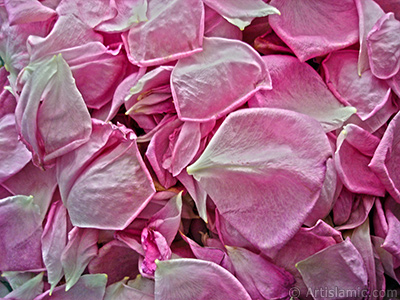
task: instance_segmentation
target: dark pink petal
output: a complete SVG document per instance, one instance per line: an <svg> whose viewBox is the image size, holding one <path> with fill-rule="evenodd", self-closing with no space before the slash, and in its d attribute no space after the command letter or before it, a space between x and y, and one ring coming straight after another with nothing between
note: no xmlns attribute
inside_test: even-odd
<svg viewBox="0 0 400 300"><path fill-rule="evenodd" d="M281 247L296 233L319 197L325 174L327 158L331 155L331 149L327 138L320 124L308 116L287 110L262 108L239 110L229 115L218 130L199 159L187 169L205 190L215 203L220 214L249 241L263 250L269 250ZM297 202L286 203L294 197ZM242 201L245 194L247 201Z"/></svg>
<svg viewBox="0 0 400 300"><path fill-rule="evenodd" d="M381 79L387 79L394 76L400 70L400 41L399 43L400 35L400 22L395 18L393 13L388 13L380 18L369 33L367 39L367 44L370 63L372 73L377 77Z"/></svg>
<svg viewBox="0 0 400 300"><path fill-rule="evenodd" d="M390 88L386 82L375 77L370 70L364 71L361 76L358 75L357 66L357 52L352 50L345 50L336 52L329 55L327 59L322 64L325 72L326 80L328 86L331 90L342 103L353 106L357 109L357 114L363 121L373 117L379 110L388 110L387 118L382 120L380 116L381 126L389 118L392 111L387 109L390 104Z"/></svg>
<svg viewBox="0 0 400 300"><path fill-rule="evenodd" d="M170 1L162 0L152 0L148 2L147 14L148 20L144 22L140 22L136 26L132 26L128 33L123 36L127 51L129 60L134 64L141 66L149 66L161 64L191 55L201 50L204 28L204 9L201 0L174 0Z"/></svg>
<svg viewBox="0 0 400 300"><path fill-rule="evenodd" d="M383 137L378 146L369 166L375 173L387 190L396 201L400 203L400 194L399 190L400 186L400 178L398 168L400 156L398 154L400 150L400 145L399 141L400 137L399 131L400 113L398 113L391 121Z"/></svg>
<svg viewBox="0 0 400 300"><path fill-rule="evenodd" d="M64 249L67 244L67 212L61 201L59 200L52 205L47 216L47 221L43 231L41 240L42 244L42 256L45 267L46 265L48 282L51 284L51 292L61 279L64 274L61 261L61 256Z"/></svg>
<svg viewBox="0 0 400 300"><path fill-rule="evenodd" d="M103 273L107 274L108 278L107 284L112 284L122 279L126 276L132 278L136 277L139 273L138 266L139 254L135 251L130 248L124 243L117 240L113 240L100 248L98 256L91 260L88 266L90 274Z"/></svg>
<svg viewBox="0 0 400 300"><path fill-rule="evenodd" d="M33 153L33 160L35 164L42 167L54 163L55 158L65 154L80 146L88 140L92 129L91 126L90 115L81 95L76 87L70 68L61 55L58 55L40 64L33 72L24 86L16 108L16 119L17 127L21 134L23 140Z"/></svg>
<svg viewBox="0 0 400 300"><path fill-rule="evenodd" d="M385 202L385 212L387 223L388 228L384 243L382 244L382 248L392 254L395 258L400 259L400 238L399 240L400 234L400 205L396 202L390 197L388 197Z"/></svg>
<svg viewBox="0 0 400 300"><path fill-rule="evenodd" d="M257 52L245 43L239 41L220 38L204 38L203 51L190 57L179 60L172 73L171 78L171 85L174 101L179 118L185 121L207 121L219 118L242 105L253 95L260 89L271 89L271 80L265 64ZM220 57L226 57L222 61Z"/></svg>
<svg viewBox="0 0 400 300"><path fill-rule="evenodd" d="M96 274L92 275L83 275L77 282L70 290L66 291L66 285L63 285L56 287L51 295L49 295L49 290L34 299L37 300L72 300L79 299L92 300L96 300L103 299L105 293L107 278L105 274Z"/></svg>
<svg viewBox="0 0 400 300"><path fill-rule="evenodd" d="M274 7L265 3L261 0L257 0L249 2L245 2L238 0L230 0L226 1L216 0L204 0L204 3L216 11L231 23L237 26L242 30L251 23L253 19L258 17L262 17L273 14L280 14L278 10Z"/></svg>
<svg viewBox="0 0 400 300"><path fill-rule="evenodd" d="M358 71L359 77L365 71L369 69L369 60L366 41L367 35L373 27L380 17L381 18L384 14L384 12L376 2L372 0L356 0L355 3L357 8L359 19L359 39L360 47L358 61Z"/></svg>
<svg viewBox="0 0 400 300"><path fill-rule="evenodd" d="M31 156L30 152L26 149L25 145L20 141L19 142L18 133L15 126L15 118L14 114L8 114L0 118L0 183L13 175L19 171L31 160Z"/></svg>
<svg viewBox="0 0 400 300"><path fill-rule="evenodd" d="M88 142L74 151L63 156L57 162L57 175L62 199L67 209L74 226L104 229L114 229L119 230L125 228L145 207L155 192L152 181L138 150L133 132L122 125L118 127L110 123L93 120L93 132Z"/></svg>
<svg viewBox="0 0 400 300"><path fill-rule="evenodd" d="M260 255L247 250L243 248L225 246L234 268L236 277L243 285L249 294L253 299L286 299L289 295L289 289L291 288L295 281L292 275L288 272L274 264Z"/></svg>
<svg viewBox="0 0 400 300"><path fill-rule="evenodd" d="M228 271L214 263L196 259L175 259L166 261L158 261L155 276L155 300L183 300L192 299L229 300L233 299L250 300L251 298L239 281Z"/></svg>
<svg viewBox="0 0 400 300"><path fill-rule="evenodd" d="M385 188L381 182L368 165L370 163L373 152L372 150L363 148L365 142L370 149L378 146L379 139L356 125L350 124L344 127L337 140L337 149L335 153L335 163L338 174L343 183L351 192L371 195L383 197L385 194Z"/></svg>
<svg viewBox="0 0 400 300"><path fill-rule="evenodd" d="M3 271L23 271L33 269L38 269L42 268L41 250L41 244L40 239L42 232L42 220L39 206L35 204L33 196L13 196L0 200L0 269Z"/></svg>
<svg viewBox="0 0 400 300"><path fill-rule="evenodd" d="M335 50L342 49L355 43L358 41L358 17L356 7L353 0L341 0L337 1L321 0L273 0L269 3L281 12L281 15L273 15L269 17L271 26L278 35L293 51L299 59L303 62L311 58L324 55Z"/></svg>
<svg viewBox="0 0 400 300"><path fill-rule="evenodd" d="M400 3L396 0L373 0L378 4L379 4L382 9L387 13L389 12L393 12L395 15L396 19L400 19Z"/></svg>
<svg viewBox="0 0 400 300"><path fill-rule="evenodd" d="M259 91L254 97L249 100L249 107L260 107L279 108L291 110L311 116L320 122L326 132L328 132L341 127L343 123L356 111L355 108L350 106L346 107L341 104L329 90L319 75L310 65L300 62L297 58L286 55L268 55L263 57L263 59L269 69L273 86L272 90Z"/></svg>
<svg viewBox="0 0 400 300"><path fill-rule="evenodd" d="M363 293L366 294L368 277L364 262L360 254L348 238L346 241L329 247L317 253L302 261L298 262L296 266L301 274L314 299L319 300L327 299L326 295L319 291L336 287L337 289L347 291L356 291L356 295L351 294L350 298L345 295L336 294L333 299L364 299Z"/></svg>
<svg viewBox="0 0 400 300"><path fill-rule="evenodd" d="M4 3L6 9L8 13L8 18L10 25L13 25L33 22L44 21L56 16L57 14L54 10L41 4L39 1L35 0L5 0Z"/></svg>
<svg viewBox="0 0 400 300"><path fill-rule="evenodd" d="M77 282L90 261L96 256L98 251L97 244L99 231L95 229L91 229L74 227L68 234L68 243L62 253L61 259L66 281L66 292Z"/></svg>

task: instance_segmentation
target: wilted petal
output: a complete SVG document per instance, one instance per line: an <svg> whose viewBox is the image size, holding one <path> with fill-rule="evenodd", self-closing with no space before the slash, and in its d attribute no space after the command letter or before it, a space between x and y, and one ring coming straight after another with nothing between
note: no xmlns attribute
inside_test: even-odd
<svg viewBox="0 0 400 300"><path fill-rule="evenodd" d="M270 72L273 88L271 91L259 91L254 97L249 100L249 107L258 107L279 108L291 110L311 116L320 122L326 132L334 130L341 127L344 121L346 121L352 114L356 112L355 108L350 106L346 107L341 104L329 90L319 75L310 65L300 62L297 58L286 55L270 55L262 57Z"/></svg>
<svg viewBox="0 0 400 300"><path fill-rule="evenodd" d="M331 148L320 124L309 116L286 110L261 108L240 110L230 114L220 127L199 159L187 169L212 198L222 216L247 239L262 250L280 248L296 233L319 197L325 174L326 159L331 155ZM291 202L291 206L285 202L296 197L296 202ZM242 201L245 194L247 201Z"/></svg>
<svg viewBox="0 0 400 300"><path fill-rule="evenodd" d="M358 17L356 7L353 0L340 0L336 1L324 0L273 0L269 3L278 9L282 15L273 15L268 18L273 29L278 35L293 51L299 59L303 62L311 58L324 55L335 50L342 49L355 43L358 41Z"/></svg>
<svg viewBox="0 0 400 300"><path fill-rule="evenodd" d="M89 138L92 129L89 113L81 95L76 87L75 82L68 65L62 57L58 55L39 65L33 72L24 86L16 109L16 119L17 127L21 133L23 140L33 153L33 160L35 164L42 166L53 163L54 159L71 151L86 142Z"/></svg>
<svg viewBox="0 0 400 300"><path fill-rule="evenodd" d="M22 271L32 269L38 269L42 268L41 250L41 244L40 239L42 232L42 220L39 208L33 201L33 196L13 196L0 200L0 269L3 271Z"/></svg>
<svg viewBox="0 0 400 300"><path fill-rule="evenodd" d="M395 18L393 13L388 13L380 18L369 33L367 39L367 44L370 63L372 73L377 77L381 79L387 79L394 76L400 70L400 41L399 43L400 35L400 22Z"/></svg>
<svg viewBox="0 0 400 300"><path fill-rule="evenodd" d="M265 64L257 52L245 43L238 41L219 38L204 38L203 51L190 57L179 60L172 73L171 78L171 84L174 101L179 118L185 121L206 121L219 118L242 105L253 95L260 89L272 89L271 80ZM222 61L221 57L225 57Z"/></svg>
<svg viewBox="0 0 400 300"><path fill-rule="evenodd" d="M70 290L66 291L66 286L62 285L55 288L50 297L49 290L34 299L37 300L72 300L79 299L92 300L96 300L103 299L105 293L107 278L105 274L97 274L93 275L82 275L77 282Z"/></svg>
<svg viewBox="0 0 400 300"><path fill-rule="evenodd" d="M203 2L216 11L231 23L237 26L242 30L251 23L253 19L258 17L262 17L273 14L280 14L278 10L274 7L266 3L261 0L257 0L248 2L244 2L239 0L230 0L226 1L216 0L203 0Z"/></svg>
<svg viewBox="0 0 400 300"><path fill-rule="evenodd" d="M236 276L246 289L251 297L254 299L286 299L289 295L289 290L295 282L293 277L290 273L279 267L263 257L243 248L225 246L234 268Z"/></svg>
<svg viewBox="0 0 400 300"><path fill-rule="evenodd" d="M129 60L134 64L141 66L148 66L157 65L191 55L201 50L204 28L204 9L201 0L173 0L169 1L163 0L148 0L147 21L139 23L135 26L131 27L128 34L122 36L125 42Z"/></svg>
<svg viewBox="0 0 400 300"><path fill-rule="evenodd" d="M400 135L399 131L400 113L398 113L391 121L385 133L378 146L369 166L375 173L387 190L396 201L400 203L400 176L398 171L398 167L400 162L400 155L398 154L400 150Z"/></svg>
<svg viewBox="0 0 400 300"><path fill-rule="evenodd" d="M95 229L91 229L74 227L69 233L68 236L69 241L62 253L61 258L61 262L64 270L66 282L66 291L68 291L79 279L85 269L89 263L97 254L98 249L97 244L99 231Z"/></svg>
<svg viewBox="0 0 400 300"><path fill-rule="evenodd" d="M33 22L44 21L52 17L55 17L57 14L54 10L41 4L38 0L5 0L4 3L6 9L8 13L8 18L10 25L13 25Z"/></svg>
<svg viewBox="0 0 400 300"><path fill-rule="evenodd" d="M228 271L214 263L195 259L175 259L171 260L158 262L155 274L155 300L182 300L193 299L224 300L238 299L245 300L250 300L251 298L237 279Z"/></svg>
<svg viewBox="0 0 400 300"><path fill-rule="evenodd" d="M360 254L348 238L346 241L329 247L317 253L302 261L298 262L296 266L301 274L314 299L319 300L327 299L328 294L324 294L324 291L333 289L344 291L343 294L338 293L329 299L364 299L368 287L367 282L368 278L366 268L363 260Z"/></svg>

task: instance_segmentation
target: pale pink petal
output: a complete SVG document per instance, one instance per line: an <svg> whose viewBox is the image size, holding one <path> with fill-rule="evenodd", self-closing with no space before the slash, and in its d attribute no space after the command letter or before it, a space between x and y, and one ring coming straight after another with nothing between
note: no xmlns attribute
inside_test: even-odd
<svg viewBox="0 0 400 300"><path fill-rule="evenodd" d="M218 37L242 40L242 31L236 26L230 23L215 11L207 6L205 6L205 22L204 37Z"/></svg>
<svg viewBox="0 0 400 300"><path fill-rule="evenodd" d="M122 35L125 42L129 60L134 64L141 66L149 66L161 64L191 55L201 50L204 28L204 9L201 0L149 0L147 14L148 20L145 22L141 22L130 28L129 33Z"/></svg>
<svg viewBox="0 0 400 300"><path fill-rule="evenodd" d="M360 47L358 61L358 75L361 76L363 72L369 69L369 60L366 41L368 34L378 20L380 18L384 15L384 11L382 9L375 1L371 0L355 0L359 18L359 39Z"/></svg>
<svg viewBox="0 0 400 300"><path fill-rule="evenodd" d="M195 54L190 57L179 60L172 73L171 78L171 85L174 101L179 118L185 121L206 121L219 118L223 116L242 105L253 95L260 89L272 89L271 80L265 64L257 52L245 43L239 41L220 38L204 38L203 51ZM221 57L225 57L222 61Z"/></svg>
<svg viewBox="0 0 400 300"><path fill-rule="evenodd" d="M93 120L93 133L88 142L74 151L63 156L57 162L57 175L62 199L67 209L74 226L104 229L123 229L143 210L155 192L150 175L139 153L133 132L123 126L118 127L110 123Z"/></svg>
<svg viewBox="0 0 400 300"><path fill-rule="evenodd" d="M400 137L399 131L400 113L397 113L395 117L391 121L383 137L378 146L369 166L372 169L383 184L386 189L396 201L400 203L400 178L398 170L400 156L398 154L400 150L400 145L399 141Z"/></svg>
<svg viewBox="0 0 400 300"><path fill-rule="evenodd" d="M172 259L174 260L162 261L158 261L155 276L155 300L182 300L193 299L224 300L238 299L245 300L250 300L251 298L237 279L228 271L214 263L196 259Z"/></svg>
<svg viewBox="0 0 400 300"><path fill-rule="evenodd" d="M44 285L43 280L43 276L43 272L33 278L29 280L8 294L3 298L0 299L8 299L15 300L13 299L22 300L28 300L33 299L37 296L42 293Z"/></svg>
<svg viewBox="0 0 400 300"><path fill-rule="evenodd" d="M130 300L134 299L147 300L154 300L154 281L146 278L139 275L133 280L128 281L129 278L127 277L122 280L107 287L105 296L103 300Z"/></svg>
<svg viewBox="0 0 400 300"><path fill-rule="evenodd" d="M335 50L342 49L355 43L358 41L358 17L356 7L353 0L339 0L335 1L325 0L273 0L269 3L281 12L281 15L273 15L268 18L273 29L278 35L293 51L299 59L303 62L311 58L324 55Z"/></svg>
<svg viewBox="0 0 400 300"><path fill-rule="evenodd" d="M68 242L61 256L61 261L65 276L66 282L66 292L77 282L90 261L96 256L98 251L97 244L99 231L95 229L91 229L74 227L68 234Z"/></svg>
<svg viewBox="0 0 400 300"><path fill-rule="evenodd" d="M390 88L386 82L375 77L370 70L364 71L359 77L357 69L358 56L356 51L350 50L345 50L331 53L328 57L322 64L325 72L325 79L328 86L331 90L342 103L353 106L357 109L357 114L363 121L373 117L381 110L386 110L386 106L390 104ZM383 124L391 116L388 114L387 118L382 120ZM387 112L391 113L391 109Z"/></svg>
<svg viewBox="0 0 400 300"><path fill-rule="evenodd" d="M273 14L280 14L279 10L272 6L266 3L261 0L257 0L246 2L238 0L203 0L203 2L216 11L221 15L227 20L238 27L242 30L249 25L254 18L267 16Z"/></svg>
<svg viewBox="0 0 400 300"><path fill-rule="evenodd" d="M367 282L368 278L366 268L363 260L360 254L348 238L346 241L329 247L315 254L304 260L297 263L296 265L312 295L317 300L324 300L328 297L322 293L317 292L325 289L336 288L345 291L356 291L355 295L353 294L348 298L346 294L342 295L338 294L332 299L364 299L363 293L367 293Z"/></svg>
<svg viewBox="0 0 400 300"><path fill-rule="evenodd" d="M400 35L400 21L396 20L393 13L388 13L380 18L369 33L367 37L367 47L369 56L371 71L377 77L381 79L387 79L394 76L400 70L400 41L399 43Z"/></svg>
<svg viewBox="0 0 400 300"><path fill-rule="evenodd" d="M344 122L356 111L355 108L350 106L346 107L341 104L329 90L319 75L310 65L300 62L297 58L286 55L267 55L262 58L270 71L273 89L269 91L259 91L254 97L249 100L249 107L258 107L281 108L296 111L310 116L319 121L327 133L328 132L340 128Z"/></svg>
<svg viewBox="0 0 400 300"><path fill-rule="evenodd" d="M268 250L280 248L296 233L319 197L325 175L326 161L331 154L331 149L327 138L320 124L308 116L287 110L261 108L239 110L229 115L218 130L203 153L197 161L187 168L188 173L192 174L213 200L222 216L247 239L261 249ZM285 202L296 197L296 201L289 205ZM245 194L246 201L242 201Z"/></svg>
<svg viewBox="0 0 400 300"><path fill-rule="evenodd" d="M44 21L56 16L58 15L54 10L43 5L39 1L35 0L5 0L4 3L6 9L8 13L8 18L10 25L20 24L33 22Z"/></svg>

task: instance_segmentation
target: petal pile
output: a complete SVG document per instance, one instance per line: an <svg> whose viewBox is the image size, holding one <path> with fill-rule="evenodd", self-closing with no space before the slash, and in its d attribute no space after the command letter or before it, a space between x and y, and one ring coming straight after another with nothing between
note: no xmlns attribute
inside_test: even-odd
<svg viewBox="0 0 400 300"><path fill-rule="evenodd" d="M263 300L396 299L400 296L400 4L395 0L99 0L3 0L0 7L0 299L27 300L214 300Z"/></svg>

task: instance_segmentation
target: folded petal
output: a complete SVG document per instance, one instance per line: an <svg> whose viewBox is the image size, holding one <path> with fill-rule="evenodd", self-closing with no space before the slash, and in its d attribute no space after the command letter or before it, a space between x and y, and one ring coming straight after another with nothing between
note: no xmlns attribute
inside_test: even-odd
<svg viewBox="0 0 400 300"><path fill-rule="evenodd" d="M269 18L270 24L273 29L278 35L293 51L302 63L311 58L324 55L335 50L342 49L355 43L358 41L358 17L356 7L353 0L338 0L340 1L318 0L273 0L269 3L281 12L281 15L271 15Z"/></svg>
<svg viewBox="0 0 400 300"><path fill-rule="evenodd" d="M246 101L260 89L272 89L271 80L265 64L257 52L249 46L241 41L231 40L220 38L204 38L203 51L190 57L179 60L172 73L171 78L171 85L174 101L179 118L184 121L206 121L219 118L244 104ZM224 57L223 61L220 57Z"/></svg>
<svg viewBox="0 0 400 300"><path fill-rule="evenodd" d="M388 13L380 18L369 33L367 37L367 46L372 74L381 79L387 79L394 76L400 69L400 41L399 43L400 35L399 33L400 29L400 22L395 18L393 13Z"/></svg>
<svg viewBox="0 0 400 300"><path fill-rule="evenodd" d="M326 132L334 130L341 127L344 122L357 110L350 106L346 107L341 104L329 90L319 75L310 65L300 62L297 58L286 55L267 55L262 58L268 67L273 85L273 89L269 91L259 91L254 97L249 100L249 107L258 107L281 108L296 111L311 116L320 122Z"/></svg>
<svg viewBox="0 0 400 300"><path fill-rule="evenodd" d="M367 271L362 258L360 254L348 238L346 241L329 247L313 255L308 258L297 263L296 267L300 272L314 299L319 300L327 299L329 291L334 292L335 290L344 291L342 294L338 293L334 295L331 299L364 299L368 288L367 282L368 278Z"/></svg>
<svg viewBox="0 0 400 300"><path fill-rule="evenodd" d="M400 113L397 113L395 117L391 121L382 138L370 163L369 166L380 180L386 189L396 201L400 203L400 178L398 170L400 145L399 141L400 137L399 131L400 121Z"/></svg>
<svg viewBox="0 0 400 300"><path fill-rule="evenodd" d="M147 14L148 20L145 22L141 22L132 27L127 34L123 35L124 42L125 42L129 60L134 64L141 66L149 66L162 64L174 60L191 55L201 50L204 28L204 9L201 0L174 0L170 1L162 0L152 0L148 2Z"/></svg>
<svg viewBox="0 0 400 300"><path fill-rule="evenodd" d="M228 271L214 263L195 259L175 259L171 260L158 262L155 274L155 300L181 300L194 299L227 300L235 299L250 300L251 298L239 281Z"/></svg>
<svg viewBox="0 0 400 300"><path fill-rule="evenodd" d="M286 110L261 108L239 110L229 115L218 130L199 159L187 169L205 190L216 204L218 210L224 218L246 238L260 249L272 249L281 247L296 233L319 197L325 175L326 161L331 154L331 148L320 124L309 116ZM286 204L292 198L296 198L296 203ZM242 201L245 194L246 201Z"/></svg>
<svg viewBox="0 0 400 300"><path fill-rule="evenodd" d="M253 19L258 17L262 17L273 14L280 14L278 10L274 7L260 0L253 1L249 2L245 2L238 0L232 0L224 1L218 0L214 1L208 0L204 0L204 3L216 11L220 14L227 20L231 23L237 26L242 30L251 23Z"/></svg>
<svg viewBox="0 0 400 300"><path fill-rule="evenodd" d="M118 127L110 123L93 120L93 132L88 142L74 151L63 156L57 162L57 176L62 198L74 226L104 229L111 229L120 230L124 228L140 213L150 200L155 191L151 178L138 150L133 131L128 129L121 125Z"/></svg>

